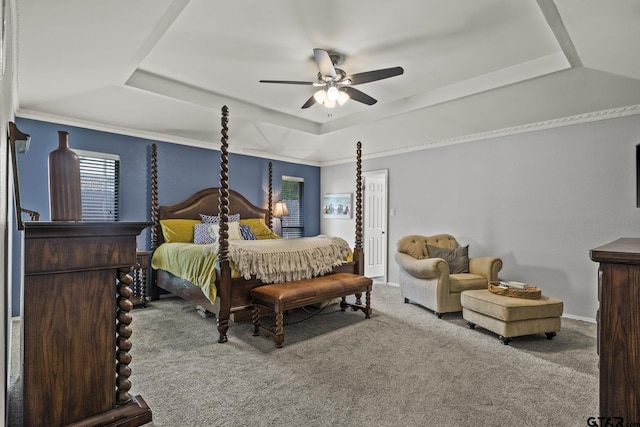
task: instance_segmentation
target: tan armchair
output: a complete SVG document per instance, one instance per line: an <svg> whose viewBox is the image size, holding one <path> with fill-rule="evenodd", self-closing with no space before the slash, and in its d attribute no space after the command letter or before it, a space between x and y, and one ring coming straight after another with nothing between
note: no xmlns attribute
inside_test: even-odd
<svg viewBox="0 0 640 427"><path fill-rule="evenodd" d="M468 272L450 273L450 264L443 258L430 257L427 246L435 247L432 252L449 252L439 255L448 256L456 271L464 271L466 266L465 247L460 248L454 236L445 234L430 236L424 236L414 235L406 236L398 241L395 259L400 268L399 275L400 290L405 302L413 301L433 311L440 319L444 313L462 311L461 300L461 292L465 290L480 289L487 289L489 281L496 281L498 274L502 267L502 260L496 257L488 257L468 258ZM442 248L456 251L455 255L448 251L441 251L436 248Z"/></svg>

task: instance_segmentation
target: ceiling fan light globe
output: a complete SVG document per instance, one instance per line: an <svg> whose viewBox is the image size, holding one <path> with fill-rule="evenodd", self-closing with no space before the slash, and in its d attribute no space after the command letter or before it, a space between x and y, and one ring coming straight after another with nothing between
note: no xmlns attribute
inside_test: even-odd
<svg viewBox="0 0 640 427"><path fill-rule="evenodd" d="M313 96L317 103L322 104L324 103L327 98L327 96L325 90L318 90Z"/></svg>
<svg viewBox="0 0 640 427"><path fill-rule="evenodd" d="M338 95L337 101L339 105L343 105L346 101L350 99L349 95L345 92L344 91L340 91Z"/></svg>
<svg viewBox="0 0 640 427"><path fill-rule="evenodd" d="M336 103L336 101L329 98L327 98L324 102L324 106L327 108L331 109L335 107Z"/></svg>
<svg viewBox="0 0 640 427"><path fill-rule="evenodd" d="M339 93L338 89L334 86L332 86L327 89L327 99L328 99L335 102L338 98L339 97Z"/></svg>

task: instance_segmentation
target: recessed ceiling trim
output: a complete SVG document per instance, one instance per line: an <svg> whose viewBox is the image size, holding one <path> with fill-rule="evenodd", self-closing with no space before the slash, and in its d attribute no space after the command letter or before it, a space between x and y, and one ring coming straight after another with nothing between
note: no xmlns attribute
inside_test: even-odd
<svg viewBox="0 0 640 427"><path fill-rule="evenodd" d="M385 109L369 109L348 117L328 122L322 125L321 134L340 130L357 124L379 120L403 114L407 112L417 110L494 89L570 68L570 64L561 51L489 73L426 92L418 94L384 105Z"/></svg>
<svg viewBox="0 0 640 427"><path fill-rule="evenodd" d="M557 8L553 0L537 0L538 5L569 63L573 67L579 67L583 66L582 62Z"/></svg>
<svg viewBox="0 0 640 427"><path fill-rule="evenodd" d="M158 42L165 34L169 28L180 15L184 9L190 2L192 0L174 0L157 23L147 38L138 49L128 63L126 69L123 70L122 80L123 84L135 71L140 64L147 56Z"/></svg>
<svg viewBox="0 0 640 427"><path fill-rule="evenodd" d="M152 73L138 69L131 76L125 84L128 86L185 102L218 110L223 105L228 105L233 114L237 114L248 120L265 121L281 126L313 134L318 135L320 130L320 124L282 113L237 99L209 91Z"/></svg>

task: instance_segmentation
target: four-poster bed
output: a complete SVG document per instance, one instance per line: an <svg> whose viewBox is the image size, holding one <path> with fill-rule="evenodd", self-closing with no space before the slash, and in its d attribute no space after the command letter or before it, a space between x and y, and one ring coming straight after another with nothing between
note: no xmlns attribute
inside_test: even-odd
<svg viewBox="0 0 640 427"><path fill-rule="evenodd" d="M220 343L227 342L227 332L231 313L252 309L251 290L272 282L262 280L255 275L248 276L237 271L229 252L237 252L242 243L230 239L230 225L234 225L230 218L239 214L239 222L251 225L256 233L262 233L262 228L271 223L272 179L272 169L269 163L269 209L256 206L236 191L229 189L228 140L228 109L225 105L222 109L222 133L220 153L220 186L199 191L179 204L168 206L158 206L157 169L157 148L153 145L151 160L152 164L151 203L152 213L151 248L153 252L151 298L157 299L161 288L185 299L216 315ZM215 217L218 222L216 244L196 247L191 243L177 243L172 245L184 250L207 252L207 247L218 252L209 279L211 283L198 286L183 276L158 267L170 233L166 223L184 222L192 227L203 219L203 215ZM321 274L349 273L363 275L362 216L361 143L358 141L356 164L356 213L355 246L352 253L347 245L348 257L346 262L344 255L337 262L333 261L330 267L324 266ZM335 252L335 241L330 242L322 241L324 245L332 248L320 250ZM265 232L261 238L272 238L277 236ZM246 244L256 246L256 242L245 242ZM357 294L357 304L361 297ZM192 220L191 224L183 220ZM280 247L285 242L280 240Z"/></svg>

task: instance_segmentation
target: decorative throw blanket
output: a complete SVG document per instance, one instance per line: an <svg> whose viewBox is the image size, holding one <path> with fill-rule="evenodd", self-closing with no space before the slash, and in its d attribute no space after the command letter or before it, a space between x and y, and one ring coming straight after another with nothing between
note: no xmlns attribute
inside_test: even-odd
<svg viewBox="0 0 640 427"><path fill-rule="evenodd" d="M236 269L245 279L249 279L253 276L265 283L276 283L309 278L329 273L335 267L343 264L350 251L348 243L340 238L321 235L315 237L288 239L250 240L229 240L229 258L234 264ZM217 244L205 246L205 252L217 251Z"/></svg>

